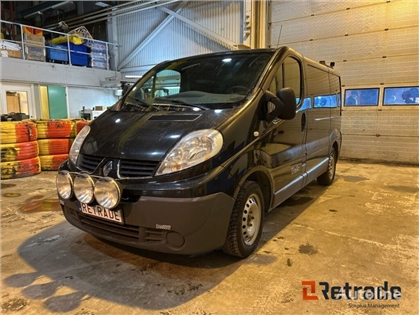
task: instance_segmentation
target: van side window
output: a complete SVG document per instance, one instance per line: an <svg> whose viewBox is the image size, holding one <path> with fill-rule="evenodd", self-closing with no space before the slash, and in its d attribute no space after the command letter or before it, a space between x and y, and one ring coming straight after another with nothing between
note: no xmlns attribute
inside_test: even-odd
<svg viewBox="0 0 420 315"><path fill-rule="evenodd" d="M330 85L329 76L328 72L312 66L308 64L308 74L307 79L308 93L313 99L314 108L323 108L336 107L337 105L336 95L332 94L330 90Z"/></svg>
<svg viewBox="0 0 420 315"><path fill-rule="evenodd" d="M276 94L276 92L280 90L285 87L289 87L293 89L295 93L296 97L296 104L298 104L301 98L302 85L301 80L302 82L301 73L301 68L300 64L295 58L287 57L279 68L270 86L270 91Z"/></svg>
<svg viewBox="0 0 420 315"><path fill-rule="evenodd" d="M283 64L283 68L284 78L283 87L289 87L293 89L295 93L296 97L296 104L298 104L301 98L301 69L300 64L297 60L290 57L289 57L287 58L286 58Z"/></svg>

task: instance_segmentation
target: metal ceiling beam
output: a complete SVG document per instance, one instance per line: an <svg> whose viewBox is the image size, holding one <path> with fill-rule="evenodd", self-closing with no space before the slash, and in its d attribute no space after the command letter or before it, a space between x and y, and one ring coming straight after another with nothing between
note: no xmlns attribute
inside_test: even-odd
<svg viewBox="0 0 420 315"><path fill-rule="evenodd" d="M64 5L74 3L71 1L66 0L68 1L45 1L28 9L24 10L22 10L19 14L20 17L27 18L47 10L56 8L60 7Z"/></svg>
<svg viewBox="0 0 420 315"><path fill-rule="evenodd" d="M137 0L135 1L129 1L125 3L109 7L73 18L63 20L70 28L74 28L79 26L86 25L109 19L113 17L126 15L150 9L176 2L180 0L149 0L145 2L143 1ZM57 23L54 23L44 26L45 29L56 29L58 25Z"/></svg>
<svg viewBox="0 0 420 315"><path fill-rule="evenodd" d="M162 10L170 15L175 17L180 20L189 25L194 29L205 36L232 50L236 49L238 44L212 31L195 22L194 22L183 16L164 7L159 7L158 9Z"/></svg>
<svg viewBox="0 0 420 315"><path fill-rule="evenodd" d="M167 4L167 1L155 0L149 0L147 1L135 1L131 2L132 6L120 7L115 7L117 6L107 8L108 10L112 9L112 13L119 14L117 15L124 13L132 11L136 9L144 7L148 7L150 5L155 5L159 3L163 5ZM89 20L96 19L102 16L109 16L111 12L107 12L98 14L94 14L93 16L89 17L85 17L84 16L83 21L87 21Z"/></svg>
<svg viewBox="0 0 420 315"><path fill-rule="evenodd" d="M82 25L86 25L110 19L110 18L119 17L139 12L155 8L172 3L177 2L179 2L179 0L167 0L164 2L149 2L150 6L137 9L132 11L121 13L120 14L118 10L113 11L111 6L110 13L106 16L102 17L92 20L87 19L89 18L84 18L84 19L77 23L68 23L68 26L72 28L77 27Z"/></svg>
<svg viewBox="0 0 420 315"><path fill-rule="evenodd" d="M127 57L119 64L117 69L120 70L126 65L143 49L169 24L175 17L171 15L168 15L161 23L158 27L154 29L152 33L151 33L130 53L128 57ZM187 1L183 1L176 9L174 13L179 14L182 10L189 2Z"/></svg>

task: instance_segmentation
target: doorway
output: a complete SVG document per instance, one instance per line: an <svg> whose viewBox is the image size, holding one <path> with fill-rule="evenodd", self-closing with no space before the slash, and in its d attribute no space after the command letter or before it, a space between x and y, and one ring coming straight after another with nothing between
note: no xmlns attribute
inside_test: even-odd
<svg viewBox="0 0 420 315"><path fill-rule="evenodd" d="M33 87L30 85L11 84L3 83L1 86L1 95L2 99L1 110L1 114L14 115L15 119L18 120L32 118L36 117L33 94Z"/></svg>
<svg viewBox="0 0 420 315"><path fill-rule="evenodd" d="M40 86L41 111L42 117L44 119L64 119L68 118L68 116L66 88L61 86L47 85L49 86Z"/></svg>

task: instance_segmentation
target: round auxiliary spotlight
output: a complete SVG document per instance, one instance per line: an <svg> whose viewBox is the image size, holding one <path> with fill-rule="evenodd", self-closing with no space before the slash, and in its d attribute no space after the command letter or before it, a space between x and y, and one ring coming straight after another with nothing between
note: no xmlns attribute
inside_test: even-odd
<svg viewBox="0 0 420 315"><path fill-rule="evenodd" d="M80 174L75 177L73 186L74 188L74 193L77 199L82 203L88 204L92 202L94 199L94 182L92 178L88 175L86 174Z"/></svg>
<svg viewBox="0 0 420 315"><path fill-rule="evenodd" d="M122 192L119 184L113 179L109 177L105 177L97 180L95 184L94 195L96 200L99 204L105 208L111 209L115 207L119 204L121 198Z"/></svg>
<svg viewBox="0 0 420 315"><path fill-rule="evenodd" d="M56 185L57 191L60 197L64 199L68 199L72 197L73 193L73 179L71 175L68 171L62 170L64 171L59 171L56 177Z"/></svg>

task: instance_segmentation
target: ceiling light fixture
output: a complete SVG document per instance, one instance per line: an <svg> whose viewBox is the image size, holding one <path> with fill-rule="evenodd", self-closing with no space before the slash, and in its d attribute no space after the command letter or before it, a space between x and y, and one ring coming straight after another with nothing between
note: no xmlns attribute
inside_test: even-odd
<svg viewBox="0 0 420 315"><path fill-rule="evenodd" d="M126 75L125 78L142 78L142 75Z"/></svg>
<svg viewBox="0 0 420 315"><path fill-rule="evenodd" d="M109 4L99 1L100 2L96 2L95 5L97 5L97 6L105 8L111 6Z"/></svg>

